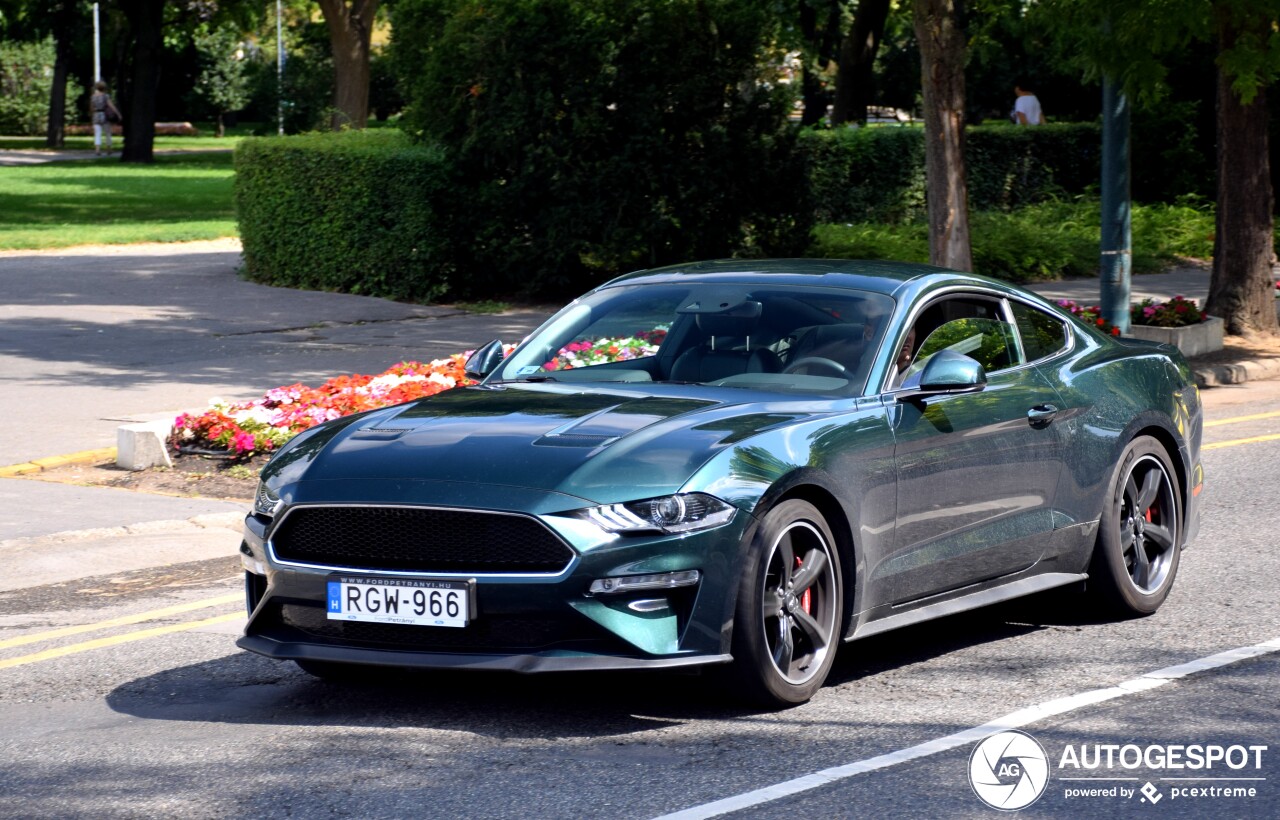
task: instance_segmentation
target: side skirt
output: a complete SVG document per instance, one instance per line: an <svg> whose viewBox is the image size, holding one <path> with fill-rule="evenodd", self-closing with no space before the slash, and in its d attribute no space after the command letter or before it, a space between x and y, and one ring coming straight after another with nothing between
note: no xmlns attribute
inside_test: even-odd
<svg viewBox="0 0 1280 820"><path fill-rule="evenodd" d="M859 627L846 641L856 640L914 624L975 609L996 603L1083 581L1089 577L1084 573L1044 573L1003 584L866 622Z"/></svg>

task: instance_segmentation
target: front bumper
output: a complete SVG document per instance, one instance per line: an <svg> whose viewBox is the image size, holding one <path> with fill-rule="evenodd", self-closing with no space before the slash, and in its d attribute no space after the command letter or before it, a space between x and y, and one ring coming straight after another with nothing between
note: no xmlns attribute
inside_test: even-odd
<svg viewBox="0 0 1280 820"><path fill-rule="evenodd" d="M476 616L465 628L429 627L330 620L325 612L326 584L331 572L381 574L376 569L298 566L278 561L270 541L271 521L249 515L241 548L246 569L246 593L250 619L237 646L276 659L319 660L401 667L502 670L524 672L674 668L727 662L731 619L742 557L740 546L754 520L741 510L727 525L691 534L632 537L593 537L582 532L580 523L559 524L553 516L540 515L577 554L563 571L554 575L475 575ZM617 576L678 572L692 569L702 573L698 585L669 590L643 590L620 595L589 595L591 582Z"/></svg>

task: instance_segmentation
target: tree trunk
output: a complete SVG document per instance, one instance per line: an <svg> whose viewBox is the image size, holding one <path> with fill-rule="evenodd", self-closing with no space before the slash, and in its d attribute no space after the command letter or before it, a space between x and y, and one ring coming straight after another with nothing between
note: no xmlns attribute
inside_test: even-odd
<svg viewBox="0 0 1280 820"><path fill-rule="evenodd" d="M367 125L370 81L370 54L372 30L379 0L318 0L329 31L335 74L334 114L331 119L331 126L335 131L345 127L363 128Z"/></svg>
<svg viewBox="0 0 1280 820"><path fill-rule="evenodd" d="M838 63L835 99L832 112L832 124L840 124L851 121L866 122L866 107L871 103L874 61L883 37L891 0L860 0L851 30L842 42Z"/></svg>
<svg viewBox="0 0 1280 820"><path fill-rule="evenodd" d="M55 10L54 24L55 52L55 63L53 73L53 82L50 94L48 122L46 136L46 145L50 148L64 148L65 138L66 87L73 56L73 49L77 8L73 2L65 2Z"/></svg>
<svg viewBox="0 0 1280 820"><path fill-rule="evenodd" d="M127 163L150 163L154 161L156 99L159 77L159 62L163 41L163 24L165 0L121 0L120 7L130 24L133 41L131 76L126 104L122 111L124 119L123 133L125 142L120 161Z"/></svg>
<svg viewBox="0 0 1280 820"><path fill-rule="evenodd" d="M1261 87L1247 104L1231 86L1232 77L1220 67L1218 72L1217 161L1218 187L1214 260L1206 311L1223 319L1227 334L1276 333L1275 289L1271 265L1274 253L1273 222L1274 194L1269 167L1268 118L1265 89ZM1216 17L1220 52L1231 47L1240 36L1256 36L1265 41L1270 29L1265 17L1240 26L1219 7Z"/></svg>
<svg viewBox="0 0 1280 820"><path fill-rule="evenodd" d="M964 79L965 41L954 0L914 0L914 26L921 53L926 156L926 190L930 236L930 263L962 271L972 271L972 265L964 152L965 90Z"/></svg>
<svg viewBox="0 0 1280 820"><path fill-rule="evenodd" d="M220 109L217 114L216 125L216 138L223 138L225 134L224 114Z"/></svg>

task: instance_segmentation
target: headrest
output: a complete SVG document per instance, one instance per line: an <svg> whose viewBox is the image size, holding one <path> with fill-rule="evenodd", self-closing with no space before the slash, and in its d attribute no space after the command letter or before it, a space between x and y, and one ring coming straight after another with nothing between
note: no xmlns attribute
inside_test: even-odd
<svg viewBox="0 0 1280 820"><path fill-rule="evenodd" d="M733 316L722 314L701 314L696 317L698 329L708 336L749 336L754 332L759 322L759 316Z"/></svg>

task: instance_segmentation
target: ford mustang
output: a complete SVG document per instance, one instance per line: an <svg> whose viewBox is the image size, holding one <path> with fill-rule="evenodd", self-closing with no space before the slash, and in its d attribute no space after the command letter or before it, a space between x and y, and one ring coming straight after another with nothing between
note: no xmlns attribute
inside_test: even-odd
<svg viewBox="0 0 1280 820"><path fill-rule="evenodd" d="M669 267L622 276L573 301L512 350L495 341L477 350L466 365L476 383L417 401L326 422L295 437L265 466L242 546L249 620L239 646L331 678L385 666L520 671L712 667L734 693L774 707L804 702L823 685L839 645L895 628L1056 587L1078 585L1080 607L1105 607L1120 617L1153 614L1171 591L1182 549L1196 534L1202 485L1200 397L1185 359L1171 347L1103 334L1034 294L994 280L922 265L820 260L731 260Z"/></svg>

